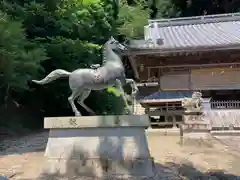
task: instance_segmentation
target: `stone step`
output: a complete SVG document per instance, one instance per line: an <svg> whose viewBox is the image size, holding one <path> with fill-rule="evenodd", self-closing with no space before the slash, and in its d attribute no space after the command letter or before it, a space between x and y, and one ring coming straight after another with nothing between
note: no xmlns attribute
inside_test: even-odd
<svg viewBox="0 0 240 180"><path fill-rule="evenodd" d="M217 136L239 136L240 134L240 130L213 130L209 132L212 134L210 135Z"/></svg>
<svg viewBox="0 0 240 180"><path fill-rule="evenodd" d="M180 134L180 128L172 128L156 129L149 128L145 131L146 135L152 134L151 135L166 136L179 136Z"/></svg>
<svg viewBox="0 0 240 180"><path fill-rule="evenodd" d="M209 139L210 138L209 135L211 135L207 132L192 132L188 133L184 133L183 137L185 138L196 139Z"/></svg>

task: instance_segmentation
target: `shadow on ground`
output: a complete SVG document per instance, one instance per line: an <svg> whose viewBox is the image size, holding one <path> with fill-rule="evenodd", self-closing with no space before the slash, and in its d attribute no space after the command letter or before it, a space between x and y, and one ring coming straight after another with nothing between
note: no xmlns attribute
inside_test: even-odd
<svg viewBox="0 0 240 180"><path fill-rule="evenodd" d="M159 169L163 168L167 168L170 170L168 171L177 172L179 177L184 180L186 179L189 180L236 180L240 179L240 176L235 176L237 175L230 174L221 170L215 169L209 170L206 172L202 172L202 171L195 168L191 162L187 162L180 164L170 163L166 163L164 166L160 164L156 164L158 170Z"/></svg>
<svg viewBox="0 0 240 180"><path fill-rule="evenodd" d="M148 180L146 179L159 180L236 180L240 179L240 177L235 175L229 174L220 170L211 170L207 172L202 172L198 170L192 165L188 163L184 164L182 164L168 163L164 165L157 163L155 165L156 174L157 174L154 178L152 177L147 179L141 176L137 176L134 178L129 178L129 180L131 179L142 180L140 179ZM51 173L43 172L39 177L37 180L55 180L64 179L68 180L76 179L83 176L80 171L79 167L76 167L77 163L73 164L68 162L66 168L66 172L64 173L59 172ZM85 175L87 176L84 176L84 180L94 180L92 179L100 180L104 179L105 180L104 178L98 178L89 176ZM106 179L110 179L118 180L122 179L123 180L124 179L119 177L119 178L113 176ZM93 175L95 171L90 168L88 172L89 173L93 173ZM103 166L103 164L100 165Z"/></svg>
<svg viewBox="0 0 240 180"><path fill-rule="evenodd" d="M130 168L126 168L126 164L118 163L114 165L127 169L127 174L130 174L131 177L126 179L141 180L141 179L148 180L146 179L158 180L236 180L240 180L240 176L237 176L233 174L230 174L219 169L213 169L206 172L198 169L193 165L191 161L185 160L180 164L169 162L163 164L155 163L153 169L155 175L152 177L146 178L142 172L137 172ZM111 169L111 167L106 160L108 157L104 156L100 156L100 160L98 164L94 161L88 163L87 160L89 155L81 150L78 149L77 151L73 151L70 156L65 162L65 168L63 168L61 164L61 160L55 163L55 166L58 166L57 171L53 172L49 172L50 167L46 165L47 171L42 171L42 172L37 180L52 180L67 179L71 180L80 178L86 180L104 180L108 179L121 180L125 179L118 174L114 174L110 177L106 178L106 177L99 178L93 177L96 173L96 168L101 169L106 173ZM109 138L105 137L101 141L106 141L114 148L115 145ZM122 147L123 141L119 141L119 147ZM92 168L94 163L96 163L94 168ZM138 162L134 162L132 163L138 164ZM100 143L105 145L106 143Z"/></svg>
<svg viewBox="0 0 240 180"><path fill-rule="evenodd" d="M89 162L87 160L89 156L86 152L84 152L80 149L70 152L70 157L64 161L62 160L55 160L55 163L46 161L45 169L41 172L37 180L57 180L62 179L71 180L80 178L86 180L93 180L97 179L102 180L102 179L107 180L103 178L94 178L88 174L92 175L96 174L96 165L100 169L102 169L107 172L108 172L111 167L106 163L106 157L100 157L101 160L97 164L95 161ZM154 172L159 175L152 178L148 178L155 180L236 180L240 179L240 177L217 169L213 169L206 172L200 170L194 167L194 165L189 161L185 160L185 161L178 164L170 162L162 164L158 163L155 163ZM115 145L109 138L105 137L101 141L108 141L100 144L112 144L114 150ZM24 179L18 178L18 174L17 174L10 178L15 178L21 180L34 180L32 179ZM139 175L134 178L128 178L133 179L140 180L145 178ZM122 148L123 141L120 139L118 143L119 148ZM135 174L129 167L128 169L128 174ZM108 178L109 179L117 180L119 179L113 176ZM50 169L54 166L58 167L54 170L56 171ZM95 164L95 168L91 168L93 164ZM119 166L124 166L121 164L116 164ZM22 175L19 173L19 177ZM104 148L100 146L99 148ZM118 178L123 179L124 178Z"/></svg>
<svg viewBox="0 0 240 180"><path fill-rule="evenodd" d="M70 179L68 180L79 179L89 180L98 179L106 179L102 178L94 178L90 175L96 175L96 168L101 169L107 173L111 168L106 160L110 157L101 156L99 161L88 161L89 155L85 152L79 149L70 153L69 158L64 161L61 159L54 162L55 163L46 161L46 166L44 166L46 170L43 170L37 179L38 180L49 180ZM240 177L217 169L213 169L206 172L200 170L194 167L194 165L189 161L185 161L180 164L172 163L165 163L163 164L155 163L154 172L159 175L148 179L161 180L225 180L240 180ZM11 150L5 153L7 154L16 153L34 152L39 151L44 151L48 136L48 132L44 132L39 139L40 146L36 141L36 136L33 136L34 143L28 141L27 144L32 148L24 148L17 150L13 148L8 148ZM123 150L124 138L119 137L117 142L113 142L109 137L103 136L100 144L99 149L104 149L104 145L108 144L109 147L113 147L108 151L115 150L119 150L122 157ZM191 140L191 139L181 143L185 146L195 146L212 148L211 140L210 142ZM144 179L141 173L136 175L134 171L130 168L127 168L127 174L131 174L137 178L128 178L139 180ZM33 180L33 178L29 179L21 179L17 174L10 178L12 179L27 180ZM113 176L107 179L116 180L118 179ZM117 166L125 166L124 164L118 163ZM50 170L54 167L52 166L56 166L55 170ZM29 137L25 139L29 141ZM138 164L136 161L132 163ZM92 168L94 164L95 168ZM84 176L86 178L81 178Z"/></svg>
<svg viewBox="0 0 240 180"><path fill-rule="evenodd" d="M46 145L48 140L48 136L49 132L46 130L40 130L38 131L32 132L26 135L22 136L15 136L10 138L6 138L1 141L0 142L0 157L2 156L16 154L22 154L32 152L40 152L45 151Z"/></svg>

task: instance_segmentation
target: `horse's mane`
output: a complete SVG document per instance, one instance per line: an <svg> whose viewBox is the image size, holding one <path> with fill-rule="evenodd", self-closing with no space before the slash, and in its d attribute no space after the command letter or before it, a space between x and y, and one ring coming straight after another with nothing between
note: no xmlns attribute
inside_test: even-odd
<svg viewBox="0 0 240 180"><path fill-rule="evenodd" d="M107 60L107 56L106 55L109 48L108 47L110 39L109 41L108 39L108 42L107 40L103 46L102 55L103 53L103 64L106 64Z"/></svg>
<svg viewBox="0 0 240 180"><path fill-rule="evenodd" d="M118 60L118 58L120 63L121 61L121 60L118 54L116 54L111 47L109 47L111 40L111 39L107 41L103 46L103 51L102 49L103 57L103 65L104 65L109 61L107 60ZM112 62L114 61L110 61ZM109 58L111 59L108 59Z"/></svg>
<svg viewBox="0 0 240 180"><path fill-rule="evenodd" d="M102 52L103 58L103 64L105 64L107 59L106 57L107 47L107 46L109 42L109 40L105 42L103 46Z"/></svg>

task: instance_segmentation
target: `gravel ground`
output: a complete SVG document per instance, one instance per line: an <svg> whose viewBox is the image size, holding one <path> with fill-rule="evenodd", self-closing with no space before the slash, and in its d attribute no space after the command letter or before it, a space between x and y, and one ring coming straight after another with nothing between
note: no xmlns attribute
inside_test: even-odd
<svg viewBox="0 0 240 180"><path fill-rule="evenodd" d="M202 179L237 180L240 173L240 154L236 151L240 143L240 137L232 137L220 138L220 140L212 139L204 140L206 139L184 139L180 144L180 138L177 136L164 136L150 132L147 134L150 152L155 161L157 170L160 175L157 179L169 179L167 180L187 179L196 180L200 178ZM0 174L10 177L13 179L25 179L32 180L37 178L44 166L43 161L43 157L48 135L46 131L19 138L14 138L8 139L1 143L0 144L2 151L0 151Z"/></svg>
<svg viewBox="0 0 240 180"><path fill-rule="evenodd" d="M240 137L238 136L215 136L215 138L219 140L219 141L225 145L230 147L235 150L240 152Z"/></svg>

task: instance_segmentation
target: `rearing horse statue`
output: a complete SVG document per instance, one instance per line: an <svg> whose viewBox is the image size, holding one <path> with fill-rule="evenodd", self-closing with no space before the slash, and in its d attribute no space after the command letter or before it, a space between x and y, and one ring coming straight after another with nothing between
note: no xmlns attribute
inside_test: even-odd
<svg viewBox="0 0 240 180"><path fill-rule="evenodd" d="M87 111L91 114L95 116L95 112L87 106L85 105L84 101L90 94L91 90L100 90L105 89L109 87L115 86L119 90L120 94L124 101L126 107L129 113L132 113L130 109L125 98L124 93L122 86L126 83L132 83L133 94L138 90L134 80L125 78L125 72L123 64L118 54L113 50L123 50L126 48L122 45L112 37L104 44L104 52L103 52L105 60L102 66L92 69L83 68L72 71L74 72L69 72L62 69L57 69L53 71L43 79L38 81L39 80L31 80L38 84L46 84L51 82L61 77L69 77L69 86L72 92L72 94L67 98L70 104L75 115L76 116L81 116L81 114L76 107L74 102L75 98L79 104Z"/></svg>

